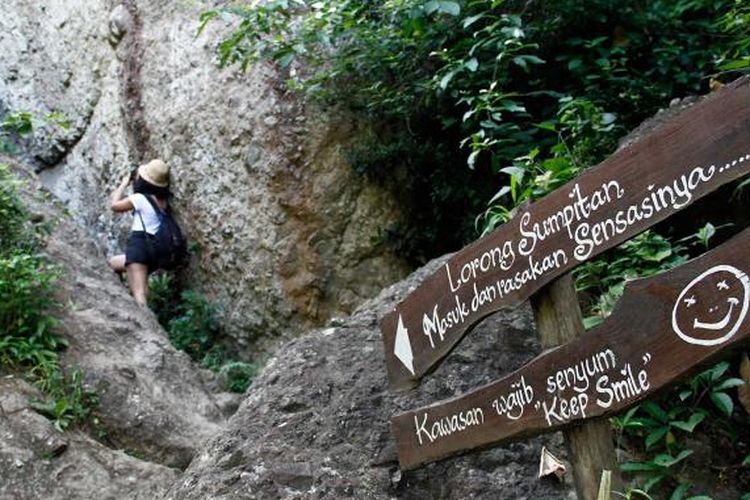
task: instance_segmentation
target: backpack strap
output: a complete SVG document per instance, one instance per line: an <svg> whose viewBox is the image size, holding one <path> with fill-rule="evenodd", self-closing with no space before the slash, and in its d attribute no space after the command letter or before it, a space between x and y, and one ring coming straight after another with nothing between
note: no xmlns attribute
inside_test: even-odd
<svg viewBox="0 0 750 500"><path fill-rule="evenodd" d="M166 214L166 210L162 210L156 203L154 199L153 199L151 195L143 195L147 200L160 218L160 219Z"/></svg>

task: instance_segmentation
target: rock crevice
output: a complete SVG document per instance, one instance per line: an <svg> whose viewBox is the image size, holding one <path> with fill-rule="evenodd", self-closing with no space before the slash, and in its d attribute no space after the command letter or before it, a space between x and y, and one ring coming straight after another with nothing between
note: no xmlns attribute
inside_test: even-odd
<svg viewBox="0 0 750 500"><path fill-rule="evenodd" d="M127 16L126 20L122 19L123 13L114 13L110 18L110 25L113 36L117 36L126 27L122 42L124 55L120 72L121 94L121 108L127 141L134 163L139 163L150 160L154 155L154 151L150 144L150 133L144 111L142 82L141 75L145 50L144 45L142 20L138 5L136 0L124 0L122 5Z"/></svg>

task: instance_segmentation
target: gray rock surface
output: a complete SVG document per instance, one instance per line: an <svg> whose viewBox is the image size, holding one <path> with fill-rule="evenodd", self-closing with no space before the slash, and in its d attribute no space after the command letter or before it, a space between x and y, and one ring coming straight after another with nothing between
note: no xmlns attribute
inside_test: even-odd
<svg viewBox="0 0 750 500"><path fill-rule="evenodd" d="M52 224L53 230L47 239L45 251L51 261L60 266L64 274L59 283L58 310L54 312L59 322L57 329L69 340L69 346L61 355L62 364L70 370L80 367L85 373L84 382L96 391L100 401L98 409L108 441L117 448L124 449L146 459L173 467L185 468L203 441L218 430L226 418L216 397L207 390L197 368L187 355L173 348L151 311L138 307L125 286L109 269L103 254L88 239L85 232L71 217L62 214L54 201L31 175L25 176L26 201L36 220Z"/></svg>
<svg viewBox="0 0 750 500"><path fill-rule="evenodd" d="M359 177L347 163L343 150L358 137L358 125L341 116L330 116L325 110L313 109L283 91L282 77L270 66L255 65L242 75L236 69L218 70L213 48L226 28L217 22L196 38L200 10L211 4L155 0L91 1L61 0L7 0L0 21L0 112L25 109L39 114L58 109L72 122L68 132L47 127L37 134L30 150L44 182L97 237L108 242L109 252L121 251L128 220L108 213L106 196L133 164L159 154L173 167L176 211L197 251L186 278L223 306L226 327L239 349L249 355L272 348L276 336L290 337L307 326L324 324L331 317L348 315L360 303L407 273L403 262L382 245L384 232L401 218L399 206L389 193Z"/></svg>
<svg viewBox="0 0 750 500"><path fill-rule="evenodd" d="M26 500L33 499L62 500L81 499L120 500L126 498L134 500L152 500L162 496L170 483L177 477L178 471L164 466L143 461L116 450L108 448L79 431L60 433L54 429L48 420L31 409L28 402L30 398L39 398L40 394L24 381L12 376L5 376L0 379L0 500Z"/></svg>
<svg viewBox="0 0 750 500"><path fill-rule="evenodd" d="M470 390L524 364L539 348L534 336L530 312L526 307L500 313L484 321L416 391L394 396L387 388L382 342L377 320L440 264L436 261L362 306L352 317L295 340L281 348L267 366L226 428L212 439L171 488L167 499L333 498L461 498L556 499L572 497L570 485L536 478L542 443L560 457L566 456L560 434L553 434L436 463L414 471L400 473L388 422L392 414L436 401Z"/></svg>

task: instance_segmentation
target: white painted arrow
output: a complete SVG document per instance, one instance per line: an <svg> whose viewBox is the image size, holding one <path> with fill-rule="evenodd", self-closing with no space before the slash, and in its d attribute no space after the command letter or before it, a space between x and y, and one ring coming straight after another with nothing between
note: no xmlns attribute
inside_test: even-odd
<svg viewBox="0 0 750 500"><path fill-rule="evenodd" d="M408 330L404 327L402 317L399 316L398 324L396 333L394 351L395 355L414 376L415 373L413 363L413 355L409 337L408 334Z"/></svg>

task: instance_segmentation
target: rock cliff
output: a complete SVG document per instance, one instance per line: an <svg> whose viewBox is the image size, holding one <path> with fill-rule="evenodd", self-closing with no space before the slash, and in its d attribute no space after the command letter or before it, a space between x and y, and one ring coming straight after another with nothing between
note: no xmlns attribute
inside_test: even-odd
<svg viewBox="0 0 750 500"><path fill-rule="evenodd" d="M435 262L361 306L353 316L288 343L277 352L224 429L212 439L169 490L168 499L239 498L461 498L556 499L574 497L569 485L536 478L540 451L543 443L559 456L565 456L561 435L555 434L436 463L417 470L400 472L388 421L394 413L448 398L493 380L525 363L538 350L529 308L496 314L481 324L417 390L396 396L387 390L381 335L376 321L442 262Z"/></svg>
<svg viewBox="0 0 750 500"><path fill-rule="evenodd" d="M79 223L66 213L28 170L15 169L26 181L25 198L34 220L52 227L45 248L46 255L65 270L58 296L60 329L71 345L61 354L64 367L84 369L86 385L97 391L104 438L97 440L79 430L60 434L28 401L38 393L15 374L0 379L0 499L71 498L203 499L208 498L515 498L560 499L570 495L570 485L536 479L541 444L564 456L561 436L554 434L433 464L416 471L400 473L388 422L393 413L453 396L494 379L526 362L538 349L529 310L525 308L499 313L483 322L418 390L398 395L388 392L378 319L443 262L436 261L362 305L352 317L332 321L329 326L297 338L278 350L237 406L240 397L207 391L208 376L183 354L172 349L150 310L138 308L123 283L107 268L103 252L95 246Z"/></svg>
<svg viewBox="0 0 750 500"><path fill-rule="evenodd" d="M172 166L176 208L196 251L187 279L223 306L226 329L246 355L269 349L276 335L290 336L304 327L323 324L329 318L349 314L359 303L406 274L405 264L382 245L384 232L401 218L398 204L388 192L357 175L347 163L343 150L357 138L359 126L346 117L310 107L284 92L280 75L271 67L257 64L245 73L217 68L213 49L222 25L210 26L202 36L196 37L199 13L211 4L141 0L48 1L8 0L0 17L0 113L24 109L38 114L58 110L72 122L68 131L45 128L31 144L31 158L45 183L98 238L107 242L109 252L121 250L127 222L108 213L106 195L133 164L159 155Z"/></svg>

